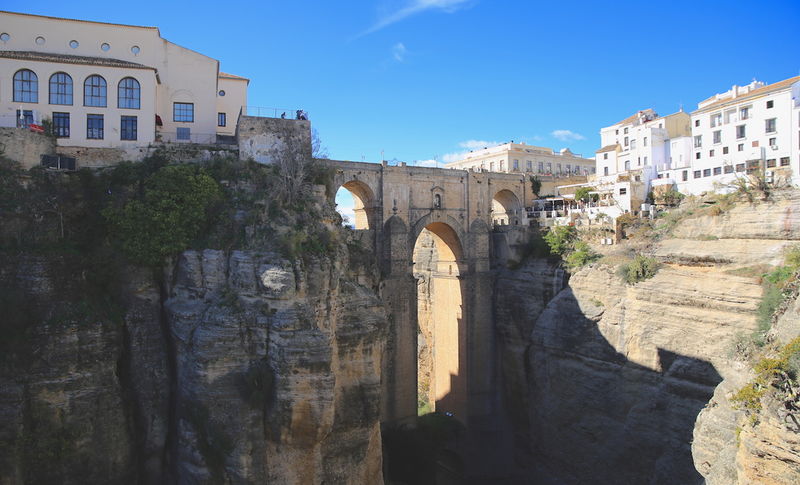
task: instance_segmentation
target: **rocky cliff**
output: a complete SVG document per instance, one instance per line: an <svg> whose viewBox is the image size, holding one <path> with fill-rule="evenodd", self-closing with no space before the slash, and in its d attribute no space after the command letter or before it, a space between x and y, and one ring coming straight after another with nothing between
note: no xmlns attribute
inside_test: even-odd
<svg viewBox="0 0 800 485"><path fill-rule="evenodd" d="M734 356L735 341L756 331L756 312L762 297L758 269L782 262L783 249L800 238L799 199L793 195L771 203L741 204L722 214L702 207L686 210L683 217L667 235L654 239L641 230L637 239L621 243L598 261L573 273L567 282L554 262L531 260L515 271L507 270L498 275L495 310L499 334L505 402L516 426L517 463L528 470L531 483L704 483L733 483L729 478L713 481L714 469L733 470L744 456L771 456L772 469L762 475L775 474L775 484L789 476L798 479L797 468L796 434L777 420L765 420L761 427L741 432L739 449L721 450L722 446L736 443L737 412L707 416L723 396L749 380L748 366ZM616 274L618 263L635 251L649 253L664 264L654 277L629 286Z"/></svg>

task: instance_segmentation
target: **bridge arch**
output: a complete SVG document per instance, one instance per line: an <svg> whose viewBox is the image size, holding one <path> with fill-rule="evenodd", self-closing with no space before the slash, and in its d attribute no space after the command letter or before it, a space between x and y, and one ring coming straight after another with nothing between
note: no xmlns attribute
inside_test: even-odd
<svg viewBox="0 0 800 485"><path fill-rule="evenodd" d="M353 205L354 219L352 222L355 229L359 230L370 229L374 229L376 225L375 215L376 199L375 194L368 184L356 179L353 179L338 186L335 193L337 198L342 190L346 190L352 195L354 206Z"/></svg>
<svg viewBox="0 0 800 485"><path fill-rule="evenodd" d="M496 225L522 225L524 208L520 199L512 190L506 189L501 189L493 195L492 204L492 222Z"/></svg>

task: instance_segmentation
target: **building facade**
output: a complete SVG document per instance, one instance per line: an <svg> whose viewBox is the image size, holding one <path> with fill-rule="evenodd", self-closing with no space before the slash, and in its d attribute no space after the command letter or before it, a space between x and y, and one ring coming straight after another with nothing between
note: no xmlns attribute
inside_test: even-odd
<svg viewBox="0 0 800 485"><path fill-rule="evenodd" d="M157 28L85 21L7 12L0 12L0 127L51 124L59 146L74 147L121 148L141 146L160 141L215 143L218 135L233 135L239 114L247 103L247 79L219 72L219 61L172 43L162 38Z"/></svg>
<svg viewBox="0 0 800 485"><path fill-rule="evenodd" d="M471 151L462 159L445 164L445 168L468 170L513 173L524 173L559 176L584 175L595 173L595 161L574 154L567 148L555 153L551 148L541 147L519 143L510 142L504 144Z"/></svg>

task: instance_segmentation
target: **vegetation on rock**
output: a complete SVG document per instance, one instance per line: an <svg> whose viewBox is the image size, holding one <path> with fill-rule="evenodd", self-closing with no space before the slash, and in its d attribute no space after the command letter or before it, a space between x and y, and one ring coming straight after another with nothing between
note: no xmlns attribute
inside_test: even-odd
<svg viewBox="0 0 800 485"><path fill-rule="evenodd" d="M599 259L599 255L596 254L587 243L579 239L577 229L573 226L557 226L548 231L543 237L550 249L551 254L562 257L566 265L571 269L576 269Z"/></svg>
<svg viewBox="0 0 800 485"><path fill-rule="evenodd" d="M618 269L619 276L628 284L635 284L639 282L654 277L660 266L656 259L639 254L637 254L631 262L620 265Z"/></svg>

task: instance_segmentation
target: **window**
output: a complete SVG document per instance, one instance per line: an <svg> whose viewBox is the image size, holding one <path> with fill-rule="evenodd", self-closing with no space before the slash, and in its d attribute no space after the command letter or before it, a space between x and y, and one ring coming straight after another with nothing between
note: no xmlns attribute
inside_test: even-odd
<svg viewBox="0 0 800 485"><path fill-rule="evenodd" d="M604 167L604 176L610 175L609 174L609 167L605 166L607 167Z"/></svg>
<svg viewBox="0 0 800 485"><path fill-rule="evenodd" d="M774 101L772 100L770 100L766 102L766 108L769 109L773 108L774 104Z"/></svg>
<svg viewBox="0 0 800 485"><path fill-rule="evenodd" d="M682 181L688 181L688 170L683 170L682 173Z"/></svg>
<svg viewBox="0 0 800 485"><path fill-rule="evenodd" d="M736 135L737 139L745 138L746 134L745 125L739 125L737 126L736 127Z"/></svg>
<svg viewBox="0 0 800 485"><path fill-rule="evenodd" d="M52 113L53 133L57 138L68 138L70 135L70 117L69 113L59 112Z"/></svg>
<svg viewBox="0 0 800 485"><path fill-rule="evenodd" d="M494 162L490 162L489 170L493 172L494 170Z"/></svg>
<svg viewBox="0 0 800 485"><path fill-rule="evenodd" d="M620 188L619 191L619 195L626 195L627 191L627 188Z"/></svg>
<svg viewBox="0 0 800 485"><path fill-rule="evenodd" d="M713 170L713 175L720 175L722 172L722 168L720 167L715 167Z"/></svg>
<svg viewBox="0 0 800 485"><path fill-rule="evenodd" d="M776 145L776 139L774 136L773 138L769 138L769 143L768 143L770 147L772 147Z"/></svg>
<svg viewBox="0 0 800 485"><path fill-rule="evenodd" d="M645 137L643 139L643 146L648 146L648 139L649 138Z"/></svg>
<svg viewBox="0 0 800 485"><path fill-rule="evenodd" d="M714 127L722 125L722 113L716 113L711 115L710 120L710 127Z"/></svg>
<svg viewBox="0 0 800 485"><path fill-rule="evenodd" d="M790 162L790 157L782 157L780 160L780 165L781 167L785 166L789 166Z"/></svg>
<svg viewBox="0 0 800 485"><path fill-rule="evenodd" d="M646 155L644 158L644 165L646 166L648 163L648 158Z"/></svg>
<svg viewBox="0 0 800 485"><path fill-rule="evenodd" d="M717 130L712 133L712 141L714 144L718 144L721 143L721 130Z"/></svg>
<svg viewBox="0 0 800 485"><path fill-rule="evenodd" d="M749 119L750 117L749 112L750 114L750 106L745 106L740 109L740 119L743 120Z"/></svg>
<svg viewBox="0 0 800 485"><path fill-rule="evenodd" d="M732 173L733 171L733 166L729 165L725 165L727 166L724 166L724 173L727 174Z"/></svg>
<svg viewBox="0 0 800 485"><path fill-rule="evenodd" d="M121 80L118 85L118 108L127 109L140 109L140 84L135 78L127 77Z"/></svg>
<svg viewBox="0 0 800 485"><path fill-rule="evenodd" d="M526 165L526 171L531 172L532 170L532 162L531 160L527 160Z"/></svg>
<svg viewBox="0 0 800 485"><path fill-rule="evenodd" d="M515 171L519 171L519 163L517 159L514 159L513 162L513 170Z"/></svg>
<svg viewBox="0 0 800 485"><path fill-rule="evenodd" d="M178 127L177 130L177 139L180 140L191 140L191 135L190 128L186 127Z"/></svg>
<svg viewBox="0 0 800 485"><path fill-rule="evenodd" d="M736 169L735 167L736 172L744 172L745 170L745 164L743 163L739 163L741 164L736 164Z"/></svg>
<svg viewBox="0 0 800 485"><path fill-rule="evenodd" d="M628 134L628 128L624 128L624 134Z"/></svg>
<svg viewBox="0 0 800 485"><path fill-rule="evenodd" d="M544 165L543 162L538 162L538 171L539 173L543 173L544 169Z"/></svg>
<svg viewBox="0 0 800 485"><path fill-rule="evenodd" d="M714 157L715 153L715 149L714 151L713 149L709 151L709 157Z"/></svg>
<svg viewBox="0 0 800 485"><path fill-rule="evenodd" d="M619 129L615 130L615 134L618 135L619 135L619 130L617 130Z"/></svg>
<svg viewBox="0 0 800 485"><path fill-rule="evenodd" d="M16 121L17 119L16 125L17 127L26 128L33 123L33 110L16 110Z"/></svg>
<svg viewBox="0 0 800 485"><path fill-rule="evenodd" d="M608 159L608 153L604 153L603 155L603 159L606 160Z"/></svg>
<svg viewBox="0 0 800 485"><path fill-rule="evenodd" d="M624 169L626 170L630 170L630 161L625 161L624 164Z"/></svg>
<svg viewBox="0 0 800 485"><path fill-rule="evenodd" d="M571 166L570 164L566 164L566 171L567 173L571 173Z"/></svg>
<svg viewBox="0 0 800 485"><path fill-rule="evenodd" d="M776 165L776 159L768 159L767 158L766 163L767 168L774 168Z"/></svg>
<svg viewBox="0 0 800 485"><path fill-rule="evenodd" d="M697 148L701 148L702 146L702 135L697 135L695 136L694 137L694 147Z"/></svg>
<svg viewBox="0 0 800 485"><path fill-rule="evenodd" d="M704 169L703 172L703 177L707 177L711 176L711 169Z"/></svg>
<svg viewBox="0 0 800 485"><path fill-rule="evenodd" d="M193 103L179 103L177 102L173 104L173 121L178 122L194 122L194 107Z"/></svg>
<svg viewBox="0 0 800 485"><path fill-rule="evenodd" d="M741 152L742 151L744 150L744 144L741 144L741 143L737 145L737 151Z"/></svg>
<svg viewBox="0 0 800 485"><path fill-rule="evenodd" d="M629 146L629 139L626 135L626 137L624 137L624 146Z"/></svg>
<svg viewBox="0 0 800 485"><path fill-rule="evenodd" d="M698 119L696 119L694 124L696 128L700 126L700 120Z"/></svg>
<svg viewBox="0 0 800 485"><path fill-rule="evenodd" d="M562 173L562 165L563 164L559 163L557 165L557 171L559 174Z"/></svg>
<svg viewBox="0 0 800 485"><path fill-rule="evenodd" d="M87 114L87 139L104 139L104 119L103 115L97 114Z"/></svg>
<svg viewBox="0 0 800 485"><path fill-rule="evenodd" d="M51 75L49 82L49 103L57 105L73 105L73 85L72 78L67 74L63 72L59 72Z"/></svg>
<svg viewBox="0 0 800 485"><path fill-rule="evenodd" d="M226 125L226 113L222 112L218 112L218 126L221 127L225 127Z"/></svg>
<svg viewBox="0 0 800 485"><path fill-rule="evenodd" d="M700 152L696 152L695 157L696 159L700 159L701 158L701 154Z"/></svg>
<svg viewBox="0 0 800 485"><path fill-rule="evenodd" d="M107 107L107 85L105 79L98 75L92 75L85 80L84 87L84 106L101 107Z"/></svg>
<svg viewBox="0 0 800 485"><path fill-rule="evenodd" d="M500 161L499 164L499 171L504 171L504 161Z"/></svg>
<svg viewBox="0 0 800 485"><path fill-rule="evenodd" d="M546 167L547 173L552 173L552 163L548 162Z"/></svg>
<svg viewBox="0 0 800 485"><path fill-rule="evenodd" d="M637 144L637 140L635 138L630 141L630 147L631 149L635 149Z"/></svg>
<svg viewBox="0 0 800 485"><path fill-rule="evenodd" d="M693 173L693 178L695 178L696 179L701 177L701 171L699 170L695 170Z"/></svg>
<svg viewBox="0 0 800 485"><path fill-rule="evenodd" d="M776 130L776 118L773 118L765 120L765 129L766 133L774 133Z"/></svg>
<svg viewBox="0 0 800 485"><path fill-rule="evenodd" d="M729 152L729 148L726 146L722 148L722 153L724 154L728 154Z"/></svg>
<svg viewBox="0 0 800 485"><path fill-rule="evenodd" d="M137 140L137 116L121 116L121 131L120 140Z"/></svg>
<svg viewBox="0 0 800 485"><path fill-rule="evenodd" d="M14 74L13 79L13 102L21 102L38 103L38 79L36 75L33 71L25 69L21 69Z"/></svg>

